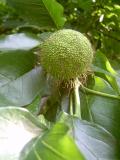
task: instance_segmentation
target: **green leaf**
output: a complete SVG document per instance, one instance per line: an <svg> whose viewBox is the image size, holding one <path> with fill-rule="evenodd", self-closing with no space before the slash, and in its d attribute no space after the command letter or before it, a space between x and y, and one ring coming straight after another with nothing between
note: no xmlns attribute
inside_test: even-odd
<svg viewBox="0 0 120 160"><path fill-rule="evenodd" d="M100 70L98 70L98 73L96 70L96 75L97 75L103 78L108 81L113 88L116 92L116 93L120 94L120 90L119 86L117 82L117 78L118 74L117 73L112 67L106 56L100 51L97 51L97 52L94 63L95 65L96 66L110 73L112 76L109 75L102 72L100 74Z"/></svg>
<svg viewBox="0 0 120 160"><path fill-rule="evenodd" d="M44 90L46 82L46 78L44 72L43 73L42 68L39 67L34 69L29 72L5 85L0 88L0 106L7 106L11 105L16 106L22 106L30 104L38 94L44 94Z"/></svg>
<svg viewBox="0 0 120 160"><path fill-rule="evenodd" d="M37 137L29 143L28 143L22 152L20 158L20 160L57 160L74 160L72 159L81 160L85 160L77 148L72 139L68 136L67 135L68 127L65 125L61 123L57 123L45 134L42 137L40 136Z"/></svg>
<svg viewBox="0 0 120 160"><path fill-rule="evenodd" d="M7 108L1 107L0 110L0 159L3 160L18 160L20 153L24 146L32 139L43 134L44 131L46 130L44 126L25 109L21 108L13 107L5 107Z"/></svg>
<svg viewBox="0 0 120 160"><path fill-rule="evenodd" d="M38 115L40 111L40 108L41 96L40 95L36 96L36 97L30 104L26 106L26 109L30 111L32 114L37 115Z"/></svg>
<svg viewBox="0 0 120 160"><path fill-rule="evenodd" d="M28 51L22 51L18 50L16 51L0 52L0 86L4 85L9 82L18 78L24 74L28 72L32 69L34 68L35 62L35 57L33 53L34 52Z"/></svg>
<svg viewBox="0 0 120 160"><path fill-rule="evenodd" d="M39 45L40 43L40 41L39 41L37 36L30 34L19 33L17 34L13 34L5 36L1 36L0 39L0 51L6 51L21 50L29 50Z"/></svg>
<svg viewBox="0 0 120 160"><path fill-rule="evenodd" d="M32 69L33 67L34 69L35 61L35 56L31 50L30 52L30 49L35 47L42 42L38 40L37 36L20 33L21 34L13 34L5 36L1 36L0 39L0 86L4 85L12 80L16 79Z"/></svg>
<svg viewBox="0 0 120 160"><path fill-rule="evenodd" d="M21 106L26 105L31 103L38 94L42 92L45 84L45 76L43 72L42 73L42 69L38 68L33 69L35 65L35 57L34 52L30 50L35 47L43 41L39 40L38 41L38 37L34 35L30 34L25 34L21 33L19 34L14 34L6 36L1 36L0 39L0 51L1 49L0 56L0 106L10 106L8 105Z"/></svg>
<svg viewBox="0 0 120 160"><path fill-rule="evenodd" d="M99 160L97 159L103 160L101 159L108 160L119 160L119 149L117 143L117 142L113 136L107 131L103 128L94 123L91 123L72 116L70 116L64 113L63 112L59 118L60 123L61 122L65 122L68 125L70 129L69 133L72 138L73 138L78 147L80 151L84 156L86 160Z"/></svg>
<svg viewBox="0 0 120 160"><path fill-rule="evenodd" d="M46 28L55 27L59 28L63 26L65 22L65 18L63 16L63 7L55 0L20 0L22 1L14 0L7 0L8 4L16 9L19 14L31 24L34 25L38 25L40 27Z"/></svg>
<svg viewBox="0 0 120 160"><path fill-rule="evenodd" d="M2 3L5 4L5 0L1 0L0 3L1 5Z"/></svg>
<svg viewBox="0 0 120 160"><path fill-rule="evenodd" d="M71 120L71 124L73 127L73 128L71 127L73 137L79 149L83 154L86 159L87 160L95 160L100 159L111 160L115 159L116 160L120 158L118 154L117 142L112 135L108 133L105 129L101 128L95 124L86 122L87 121L80 121L80 120L76 118Z"/></svg>
<svg viewBox="0 0 120 160"><path fill-rule="evenodd" d="M81 0L77 0L78 2L79 7L85 10L86 11L91 9L92 5L93 1L92 3L92 0L85 0L87 1Z"/></svg>
<svg viewBox="0 0 120 160"><path fill-rule="evenodd" d="M82 104L82 108L86 108L90 109L92 117L93 122L95 122L100 125L102 126L115 136L118 140L120 137L120 115L120 100L118 100L111 98L99 96L100 95L90 94L87 93L83 95L84 99ZM103 92L101 93L106 93L110 94L115 95L115 92L111 87L104 79L97 77L95 77L94 86L92 88L93 90ZM83 112L86 112L86 110L83 109ZM86 119L87 119L86 115L85 117L82 117ZM89 114L88 115L89 117Z"/></svg>

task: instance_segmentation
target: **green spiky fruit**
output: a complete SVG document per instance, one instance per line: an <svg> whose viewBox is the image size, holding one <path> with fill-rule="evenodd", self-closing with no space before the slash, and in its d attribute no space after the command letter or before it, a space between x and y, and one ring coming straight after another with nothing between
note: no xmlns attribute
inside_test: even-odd
<svg viewBox="0 0 120 160"><path fill-rule="evenodd" d="M64 30L60 30L52 34L41 46L40 58L41 64L46 71L56 78L64 80L67 80L75 78L86 72L92 61L93 57L93 51L91 45L89 41L84 35L79 32L69 29L62 29Z"/></svg>

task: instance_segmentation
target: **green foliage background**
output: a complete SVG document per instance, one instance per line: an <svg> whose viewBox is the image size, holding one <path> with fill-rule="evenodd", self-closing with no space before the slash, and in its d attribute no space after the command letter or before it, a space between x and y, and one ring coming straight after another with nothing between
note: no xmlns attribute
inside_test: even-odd
<svg viewBox="0 0 120 160"><path fill-rule="evenodd" d="M100 159L111 160L120 160L120 105L120 0L114 0L43 0L0 0L0 149L0 159L9 160L54 160L52 159L59 160L96 160ZM70 115L69 110L69 104L71 104L69 93L61 88L58 91L53 78L46 74L42 67L38 63L38 59L39 45L54 32L64 28L70 28L81 32L86 35L91 42L94 50L94 60L91 67L92 73L88 76L86 85L87 89L81 87L77 93L80 97L81 115ZM72 102L72 107L76 108L75 99L73 95L74 102ZM24 134L26 139L22 139Z"/></svg>

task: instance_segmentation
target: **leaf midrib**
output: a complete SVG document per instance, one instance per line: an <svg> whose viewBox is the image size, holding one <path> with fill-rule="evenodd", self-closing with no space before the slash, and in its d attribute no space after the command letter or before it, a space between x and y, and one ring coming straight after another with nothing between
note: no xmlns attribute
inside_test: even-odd
<svg viewBox="0 0 120 160"><path fill-rule="evenodd" d="M48 12L52 20L56 26L58 29L58 27L55 21L54 20L53 16L52 15L50 11L49 13L49 10L44 1L45 0L42 0L42 1Z"/></svg>

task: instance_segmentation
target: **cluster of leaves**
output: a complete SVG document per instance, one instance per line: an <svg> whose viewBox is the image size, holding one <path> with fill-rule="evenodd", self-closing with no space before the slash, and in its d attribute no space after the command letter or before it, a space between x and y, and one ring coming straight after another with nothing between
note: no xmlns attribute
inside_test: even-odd
<svg viewBox="0 0 120 160"><path fill-rule="evenodd" d="M110 57L110 61L115 62L114 66L118 69L119 55L120 47L119 43L120 23L120 10L119 1L106 0L98 0L94 1L90 0L61 0L57 2L56 0L6 0L6 2L3 0L0 3L0 66L0 149L0 159L9 160L41 160L39 159L46 160L74 160L72 159L81 160L95 160L99 159L118 160L120 159L119 151L120 143L119 141L120 137L120 110L119 106L120 102L120 78L119 71L114 70L106 56ZM71 105L69 94L66 90L62 89L59 90L54 84L54 80L48 75L44 71L41 66L37 64L36 48L54 31L64 27L65 28L71 28L85 33L91 41L96 51L94 61L92 67L94 74L89 76L86 86L90 89L86 90L79 90L78 96L80 96L81 115L69 115L69 104ZM77 109L76 103L71 104ZM106 94L101 94L101 92Z"/></svg>
<svg viewBox="0 0 120 160"><path fill-rule="evenodd" d="M66 1L62 0L62 4L65 8L65 14L68 20L66 24L67 27L70 27L76 30L78 30L86 34L94 45L95 49L100 49L103 53L107 55L107 57L116 59L119 61L119 58L118 53L120 56L120 44L119 46L120 40L119 36L120 34L120 3L119 1L111 0L106 1L104 0L86 0L85 2L82 0L68 0ZM61 4L61 0L59 1Z"/></svg>

